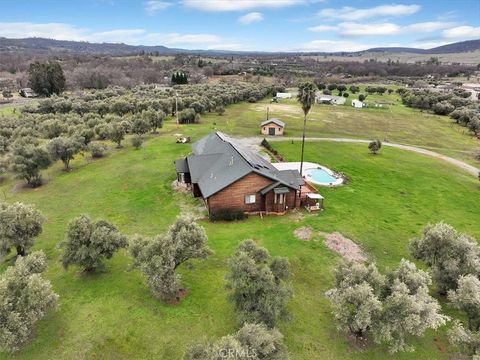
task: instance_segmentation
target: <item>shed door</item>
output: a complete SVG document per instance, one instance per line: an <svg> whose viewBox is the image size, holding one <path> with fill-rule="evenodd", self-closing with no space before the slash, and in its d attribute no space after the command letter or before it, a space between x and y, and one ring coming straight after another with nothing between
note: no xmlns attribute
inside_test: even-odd
<svg viewBox="0 0 480 360"><path fill-rule="evenodd" d="M269 135L275 135L275 131L276 129L274 127L272 128L273 127L269 128Z"/></svg>

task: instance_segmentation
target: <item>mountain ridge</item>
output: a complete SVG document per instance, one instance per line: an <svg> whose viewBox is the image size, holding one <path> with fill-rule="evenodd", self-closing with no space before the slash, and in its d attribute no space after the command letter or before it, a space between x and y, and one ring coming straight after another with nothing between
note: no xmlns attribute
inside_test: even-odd
<svg viewBox="0 0 480 360"><path fill-rule="evenodd" d="M29 51L40 53L57 53L90 54L120 56L147 53L157 53L161 55L190 54L232 55L239 54L247 55L252 54L266 55L285 54L329 54L334 55L339 54L346 55L372 53L378 52L393 53L434 54L443 54L468 52L480 50L480 39L457 42L429 49L425 49L405 47L380 47L354 52L345 51L337 52L320 52L316 51L306 52L278 52L256 51L209 50L203 50L201 49L191 50L175 48L171 48L161 45L150 46L142 45L132 45L121 43L95 43L79 41L61 40L34 37L19 39L0 37L0 53L4 52Z"/></svg>

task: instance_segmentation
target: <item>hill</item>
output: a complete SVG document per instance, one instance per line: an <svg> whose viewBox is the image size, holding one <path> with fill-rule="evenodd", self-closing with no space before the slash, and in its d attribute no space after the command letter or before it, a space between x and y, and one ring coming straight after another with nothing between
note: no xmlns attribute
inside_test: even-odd
<svg viewBox="0 0 480 360"><path fill-rule="evenodd" d="M185 54L228 55L263 55L267 56L278 55L298 55L307 53L256 52L250 51L206 50L192 50L173 48L160 45L153 46L135 45L130 45L122 43L96 43L50 39L44 38L32 38L16 39L0 37L0 52L24 52L41 54L52 53L91 54L97 54L117 56L147 53L156 53L160 55ZM400 53L419 54L446 54L472 52L476 50L480 50L480 40L471 40L469 41L463 41L429 49L425 49L402 47L380 47L358 52L322 53L313 52L314 54L329 55L354 56L359 54L378 53L387 53L396 54Z"/></svg>
<svg viewBox="0 0 480 360"><path fill-rule="evenodd" d="M472 40L453 43L429 49L425 49L402 47L386 47L372 48L365 51L366 52L377 52L400 53L427 54L441 54L458 53L469 52L477 50L480 50L480 39L476 40Z"/></svg>

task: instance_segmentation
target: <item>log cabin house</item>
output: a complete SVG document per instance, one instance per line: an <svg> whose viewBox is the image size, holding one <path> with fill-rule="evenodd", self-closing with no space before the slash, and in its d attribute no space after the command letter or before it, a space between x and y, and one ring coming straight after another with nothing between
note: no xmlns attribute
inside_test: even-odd
<svg viewBox="0 0 480 360"><path fill-rule="evenodd" d="M184 158L175 161L178 182L190 184L193 196L202 198L210 214L225 210L240 211L250 213L280 213L300 207L300 192L304 183L298 170L278 170L269 162L249 149L244 147L228 136L220 132L213 132L192 144L192 154Z"/></svg>

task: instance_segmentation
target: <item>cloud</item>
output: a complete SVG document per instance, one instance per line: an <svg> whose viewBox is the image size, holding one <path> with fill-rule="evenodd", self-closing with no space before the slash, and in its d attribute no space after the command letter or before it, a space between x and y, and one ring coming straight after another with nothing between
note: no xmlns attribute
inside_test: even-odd
<svg viewBox="0 0 480 360"><path fill-rule="evenodd" d="M337 35L345 37L366 36L387 36L403 34L405 35L411 33L428 33L454 26L456 23L432 22L415 23L408 25L402 26L392 23L368 23L346 22L342 22L335 26L323 25L308 28L310 31L317 32L322 32L335 31Z"/></svg>
<svg viewBox="0 0 480 360"><path fill-rule="evenodd" d="M11 38L18 38L37 37L52 38L60 40L64 40L85 41L86 39L85 34L88 30L75 27L68 24L60 23L41 23L19 22L7 22L1 23L0 21L0 36Z"/></svg>
<svg viewBox="0 0 480 360"><path fill-rule="evenodd" d="M444 30L442 33L443 38L448 39L475 39L480 38L480 27L466 26L460 26L456 27Z"/></svg>
<svg viewBox="0 0 480 360"><path fill-rule="evenodd" d="M183 0L182 2L184 6L195 9L205 11L219 12L226 11L241 11L259 8L280 8L307 3L307 0Z"/></svg>
<svg viewBox="0 0 480 360"><path fill-rule="evenodd" d="M204 44L217 43L223 40L219 36L211 34L188 34L170 33L164 35L160 34L156 34L163 44L168 45L175 45L184 44L188 45L195 44Z"/></svg>
<svg viewBox="0 0 480 360"><path fill-rule="evenodd" d="M101 32L95 32L85 36L89 40L87 41L96 42L124 43L133 44L139 44L142 38L146 33L146 31L142 29L117 29L109 31Z"/></svg>
<svg viewBox="0 0 480 360"><path fill-rule="evenodd" d="M245 15L239 17L238 20L241 24L246 25L261 21L265 18L263 18L263 14L258 12L252 12Z"/></svg>
<svg viewBox="0 0 480 360"><path fill-rule="evenodd" d="M201 48L229 42L217 35L201 33L196 34L166 33L149 32L143 29L114 29L106 31L98 32L83 28L79 28L65 23L30 23L26 22L18 23L0 22L0 37L15 38L39 37L63 40L98 42L123 43L134 45L157 45L178 46L183 45L188 48L194 46L197 48Z"/></svg>
<svg viewBox="0 0 480 360"><path fill-rule="evenodd" d="M413 32L420 32L424 33L433 32L438 30L445 29L451 27L455 25L455 23L449 22L438 22L440 21L435 22L431 21L433 22L427 22L417 23L411 24L405 27L406 30Z"/></svg>
<svg viewBox="0 0 480 360"><path fill-rule="evenodd" d="M401 33L401 27L395 24L391 23L360 24L360 23L349 22L339 24L339 29L338 33L342 36L366 36L389 35L395 35Z"/></svg>
<svg viewBox="0 0 480 360"><path fill-rule="evenodd" d="M421 7L418 5L405 5L400 4L396 5L383 5L370 8L366 8L360 9L352 7L343 7L338 9L328 8L321 10L317 15L331 19L335 19L347 21L357 21L370 18L391 16L396 17L408 15L411 15L419 11Z"/></svg>
<svg viewBox="0 0 480 360"><path fill-rule="evenodd" d="M150 15L154 15L155 14L159 11L164 10L173 5L172 3L163 1L153 0L149 0L144 3L144 7L146 12Z"/></svg>
<svg viewBox="0 0 480 360"><path fill-rule="evenodd" d="M361 44L357 42L352 41L348 41L322 40L314 40L309 42L301 44L298 48L290 49L290 51L319 52L350 52L366 50L366 49L374 47L378 47L378 45L366 44Z"/></svg>
<svg viewBox="0 0 480 360"><path fill-rule="evenodd" d="M338 30L338 27L336 26L322 25L318 25L320 26L309 27L308 30L315 32L323 32L334 31Z"/></svg>

